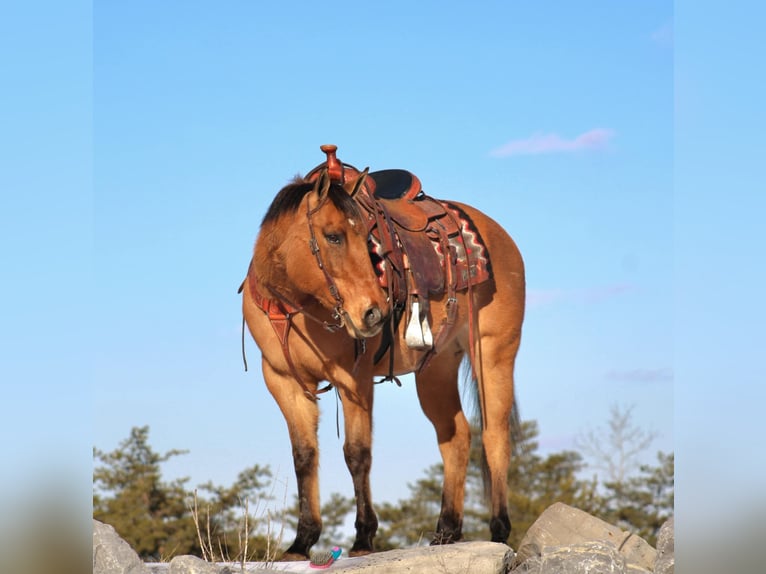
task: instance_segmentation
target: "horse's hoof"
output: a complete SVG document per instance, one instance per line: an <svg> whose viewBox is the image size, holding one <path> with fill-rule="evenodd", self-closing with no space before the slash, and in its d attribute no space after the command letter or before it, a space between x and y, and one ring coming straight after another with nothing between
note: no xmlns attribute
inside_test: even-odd
<svg viewBox="0 0 766 574"><path fill-rule="evenodd" d="M373 553L374 551L370 549L352 549L349 553L349 557L358 557L367 555Z"/></svg>
<svg viewBox="0 0 766 574"><path fill-rule="evenodd" d="M460 541L462 537L456 537L453 535L442 534L438 534L430 541L430 546L437 546L442 545L453 544Z"/></svg>
<svg viewBox="0 0 766 574"><path fill-rule="evenodd" d="M277 561L281 562L300 561L305 561L309 559L309 557L304 555L300 553L290 552L285 552Z"/></svg>

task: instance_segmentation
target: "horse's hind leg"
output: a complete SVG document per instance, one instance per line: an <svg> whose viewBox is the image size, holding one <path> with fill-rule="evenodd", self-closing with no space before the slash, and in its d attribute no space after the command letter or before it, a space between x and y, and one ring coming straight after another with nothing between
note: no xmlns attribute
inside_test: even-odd
<svg viewBox="0 0 766 574"><path fill-rule="evenodd" d="M441 510L432 544L451 543L462 539L462 527L466 473L470 449L470 428L462 409L458 386L458 373L463 354L456 345L452 348L446 349L438 356L433 358L429 365L416 375L417 391L422 410L434 426L444 466L444 474Z"/></svg>
<svg viewBox="0 0 766 574"><path fill-rule="evenodd" d="M263 372L266 385L278 404L287 423L292 449L298 490L299 508L299 517L295 540L282 557L283 560L303 560L309 556L309 551L319 538L322 528L320 509L318 477L318 440L317 436L318 418L318 406L304 395L303 391L294 379L278 374L264 359L263 364Z"/></svg>
<svg viewBox="0 0 766 574"><path fill-rule="evenodd" d="M511 452L511 415L514 404L514 379L513 374L515 359L520 340L519 336L507 331L505 334L493 336L486 335L481 339L480 367L478 375L481 380L478 386L479 398L483 421L482 440L485 456L486 472L490 489L491 512L490 529L492 541L506 543L511 530L511 524L508 513L507 495L507 478Z"/></svg>

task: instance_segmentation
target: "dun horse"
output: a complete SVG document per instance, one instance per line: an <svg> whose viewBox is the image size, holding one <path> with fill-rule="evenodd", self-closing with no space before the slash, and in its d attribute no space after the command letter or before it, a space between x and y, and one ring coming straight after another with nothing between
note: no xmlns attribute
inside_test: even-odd
<svg viewBox="0 0 766 574"><path fill-rule="evenodd" d="M511 452L510 430L516 415L514 403L514 363L520 342L525 296L524 266L519 250L507 233L491 218L468 205L435 200L422 193L417 176L399 169L368 173L336 160L336 146L321 146L328 158L303 178L297 178L278 193L263 219L246 279L242 284L244 320L262 353L263 378L287 422L292 446L300 507L296 537L284 558L305 559L322 530L318 482L318 394L334 386L341 398L345 433L343 451L356 494L356 535L351 555L371 553L378 524L370 490L373 393L374 376L398 381L397 376L414 371L420 407L434 426L444 466L443 496L434 544L461 540L465 482L470 446L470 427L462 408L458 385L460 361L470 360L480 408L485 468L491 512L491 540L506 543L511 527L507 506L507 474Z"/></svg>

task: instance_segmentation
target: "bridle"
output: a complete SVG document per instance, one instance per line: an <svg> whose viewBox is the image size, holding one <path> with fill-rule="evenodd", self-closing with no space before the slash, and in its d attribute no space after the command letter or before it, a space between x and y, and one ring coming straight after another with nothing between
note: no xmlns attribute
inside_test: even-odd
<svg viewBox="0 0 766 574"><path fill-rule="evenodd" d="M326 321L321 321L325 328L331 331L338 329L343 328L345 323L344 319L345 313L343 306L344 301L340 294L334 279L328 272L323 262L318 242L316 238L312 221L312 215L316 213L324 204L329 196L325 195L312 210L310 206L310 202L307 197L307 219L310 237L309 242L309 246L315 257L318 267L322 271L330 293L336 302L332 312L332 317L337 323L333 324Z"/></svg>
<svg viewBox="0 0 766 574"><path fill-rule="evenodd" d="M288 334L291 329L293 316L300 313L307 318L323 326L326 330L333 332L345 326L345 311L343 307L343 300L333 278L327 271L322 259L312 220L312 216L323 206L329 196L325 195L312 210L307 197L307 220L310 234L309 245L319 267L323 273L329 290L335 301L335 305L332 311L332 318L337 322L333 323L322 319L307 311L304 307L295 304L286 297L270 286L265 286L273 300L263 296L258 290L254 282L249 283L254 302L267 316L280 342L288 366L293 376L301 387L306 397L313 401L319 400L318 395L328 391L334 387L331 383L312 392L301 378L293 361L288 343ZM354 368L354 373L362 356L366 349L366 343L355 339L355 346L356 358ZM243 357L244 361L244 318L243 320ZM240 287L240 292L244 286L244 282ZM245 368L247 371L247 363L245 359Z"/></svg>
<svg viewBox="0 0 766 574"><path fill-rule="evenodd" d="M329 291L335 302L332 312L334 323L320 318L309 312L302 306L296 305L286 297L270 286L265 287L273 299L265 298L258 290L255 283L251 280L250 287L254 302L267 316L280 342L288 367L308 399L315 401L319 399L318 395L333 389L332 383L312 392L301 378L292 359L288 343L288 334L291 329L293 316L299 314L321 325L327 330L331 332L344 328L346 312L343 307L343 301L334 279L328 272L324 263L314 229L312 217L324 206L329 197L329 193L325 193L319 200L315 207L311 208L309 197L306 198L306 214L309 231L309 246L319 268L323 274ZM330 179L329 185L342 181L342 167L334 157L334 146L323 146L323 152L325 147L332 148L333 153L328 155L327 175ZM354 339L356 357L353 372L357 370L361 357L366 351L366 341ZM244 357L244 317L243 319L242 348L246 371L247 363ZM244 280L239 292L244 288Z"/></svg>

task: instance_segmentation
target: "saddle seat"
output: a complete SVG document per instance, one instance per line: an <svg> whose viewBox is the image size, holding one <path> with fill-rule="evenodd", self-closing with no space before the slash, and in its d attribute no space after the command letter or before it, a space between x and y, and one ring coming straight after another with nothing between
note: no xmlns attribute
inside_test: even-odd
<svg viewBox="0 0 766 574"><path fill-rule="evenodd" d="M418 294L423 296L443 294L449 280L448 273L455 262L450 255L450 238L456 238L459 233L458 224L443 202L422 194L417 199L378 199L377 203L385 215L393 224L395 242L403 256L401 265L396 265L397 253L389 260L403 275L410 274L410 280L405 290L410 294ZM449 257L445 261L445 254Z"/></svg>
<svg viewBox="0 0 766 574"><path fill-rule="evenodd" d="M407 170L399 169L387 169L369 173L367 177L374 182L372 189L373 194L376 198L388 200L407 199L412 200L422 191L420 180L413 174Z"/></svg>

